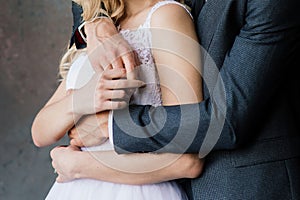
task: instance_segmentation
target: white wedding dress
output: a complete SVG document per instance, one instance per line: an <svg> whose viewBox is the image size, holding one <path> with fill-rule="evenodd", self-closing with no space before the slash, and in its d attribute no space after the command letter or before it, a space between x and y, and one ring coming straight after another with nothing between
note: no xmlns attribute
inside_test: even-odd
<svg viewBox="0 0 300 200"><path fill-rule="evenodd" d="M187 198L183 190L179 187L175 181L162 182L157 184L141 185L136 186L134 185L116 184L97 180L87 179L80 179L65 183L54 183L45 200L186 200ZM160 1L151 9L145 22L136 30L120 30L120 34L124 37L137 53L139 59L142 64L137 68L138 78L146 83L146 87L139 89L135 92L131 101L132 104L143 105L151 105L158 106L162 104L161 95L158 76L151 51L151 33L149 29L152 14L160 7L170 3L185 7L177 2L168 0L169 1ZM90 80L94 73L93 69L89 62L86 54L82 53L73 63L68 73L66 83L67 90L80 88L83 86ZM100 146L87 148L82 148L83 151L98 151L113 150L113 148L109 142L104 143L106 144Z"/></svg>

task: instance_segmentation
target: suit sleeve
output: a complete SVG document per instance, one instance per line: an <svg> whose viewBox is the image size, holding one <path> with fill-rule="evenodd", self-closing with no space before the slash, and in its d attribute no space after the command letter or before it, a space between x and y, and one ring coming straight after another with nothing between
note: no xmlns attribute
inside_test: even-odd
<svg viewBox="0 0 300 200"><path fill-rule="evenodd" d="M263 3L259 0L248 0L247 7L243 25L232 46L227 53L214 87L210 91L210 95L202 102L198 104L166 107L136 106L130 106L128 110L123 110L114 112L113 132L115 149L118 153L145 152L201 153L205 154L211 150L218 150L235 149L256 137L251 128L257 125L273 98L280 94L278 91L284 80L299 63L300 33L300 15L297 14L297 10L300 6L297 0L278 0L271 3Z"/></svg>
<svg viewBox="0 0 300 200"><path fill-rule="evenodd" d="M70 41L70 47L72 47L74 43L75 44L77 49L81 49L86 47L86 43L84 41L81 37L81 36L78 31L78 27L83 23L83 19L81 15L82 15L83 11L81 6L73 1L72 2L72 8L73 20L73 24L72 33Z"/></svg>

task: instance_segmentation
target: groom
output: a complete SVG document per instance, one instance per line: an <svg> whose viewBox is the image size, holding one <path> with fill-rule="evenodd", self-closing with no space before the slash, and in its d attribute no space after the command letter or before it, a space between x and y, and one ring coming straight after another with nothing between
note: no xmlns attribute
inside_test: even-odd
<svg viewBox="0 0 300 200"><path fill-rule="evenodd" d="M133 120L138 124L145 124L162 116L166 120L164 126L154 136L148 137L146 132L138 132L139 137L128 135L116 121L119 115L124 115L122 111L114 112L112 138L115 149L118 153L163 151L183 153L199 153L203 156L202 148L210 134L219 136L217 141L212 150L206 158L205 170L199 178L184 182L184 186L190 198L195 200L204 199L300 199L300 107L299 103L300 91L300 80L296 72L300 65L300 17L298 13L300 6L300 0L209 0L205 1L197 0L187 2L191 7L201 44L213 61L219 71L219 79L215 79L212 89L208 80L214 79L204 61L203 79L205 83L204 90L204 101L198 104L192 105L166 107L163 112L160 108L150 108L150 106L130 106L130 113ZM75 16L75 28L73 40L78 48L86 46L76 28L80 23ZM173 141L180 134L183 129L185 136L180 138L195 138L187 148L182 149L179 144L184 141ZM182 110L193 114L195 109L200 111L198 116L191 116L182 118ZM103 36L110 37L105 28L113 25L103 19ZM124 67L131 67L126 57L120 57L121 61L128 64ZM81 12L79 6L75 6L75 14ZM93 59L94 64L101 61ZM56 156L68 156L57 153ZM221 129L216 128L221 123ZM106 132L103 137L108 137ZM54 161L59 158L53 157Z"/></svg>

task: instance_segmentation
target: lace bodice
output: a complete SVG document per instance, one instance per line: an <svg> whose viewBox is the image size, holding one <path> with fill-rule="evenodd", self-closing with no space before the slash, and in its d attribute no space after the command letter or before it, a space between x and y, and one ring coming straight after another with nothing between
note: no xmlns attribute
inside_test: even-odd
<svg viewBox="0 0 300 200"><path fill-rule="evenodd" d="M173 0L168 0L164 1L160 1L153 6L148 14L146 19L144 23L139 26L136 30L126 30L120 29L119 32L130 45L135 52L141 64L136 68L138 78L146 83L145 87L137 89L133 95L131 99L130 104L142 105L149 105L158 106L162 104L161 93L158 75L153 56L151 50L152 44L151 29L151 19L153 14L156 10L162 6L169 4L175 4L180 6L186 9L183 5ZM84 53L78 57L72 65L67 76L66 89L74 89L79 88L86 84L91 78L94 73L94 71L91 65L88 60L87 55ZM190 14L188 10L186 11Z"/></svg>
<svg viewBox="0 0 300 200"><path fill-rule="evenodd" d="M158 75L152 54L151 49L151 34L150 30L143 26L141 26L136 30L120 30L120 33L129 44L136 53L138 59L141 64L135 68L138 79L143 81L146 83L145 87L137 89L133 95L131 99L131 104L144 105L149 105L158 106L162 104L160 87Z"/></svg>

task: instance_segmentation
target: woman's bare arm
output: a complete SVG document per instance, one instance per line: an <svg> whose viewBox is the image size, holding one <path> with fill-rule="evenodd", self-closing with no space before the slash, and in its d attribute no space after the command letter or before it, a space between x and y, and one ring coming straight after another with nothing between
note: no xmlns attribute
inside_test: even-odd
<svg viewBox="0 0 300 200"><path fill-rule="evenodd" d="M200 46L198 43L193 21L185 9L177 5L171 4L162 7L153 14L151 25L152 27L152 44L153 48L152 50L158 71L162 92L163 103L165 106L172 105L198 103L203 100L202 93L201 62Z"/></svg>
<svg viewBox="0 0 300 200"><path fill-rule="evenodd" d="M126 71L123 69L105 69L102 73L96 74L93 77L85 86L79 89L73 90L67 93L66 90L65 81L62 82L54 94L45 106L40 110L35 119L32 126L32 137L35 144L40 147L49 145L54 143L64 136L65 133L72 128L81 117L90 114L94 114L106 110L111 110L123 108L127 105L124 99L126 95L123 88L136 88L141 86L145 83L137 80L123 80L119 79L126 75ZM111 101L117 99L117 101ZM119 80L112 80L117 79Z"/></svg>
<svg viewBox="0 0 300 200"><path fill-rule="evenodd" d="M74 115L72 107L72 98L71 94L66 94L65 84L64 80L58 87L56 91L50 99L46 104L39 112L35 118L32 127L32 137L35 145L40 147L50 145L56 142L65 135L66 132L71 129L74 125L74 121L78 120L78 116Z"/></svg>

